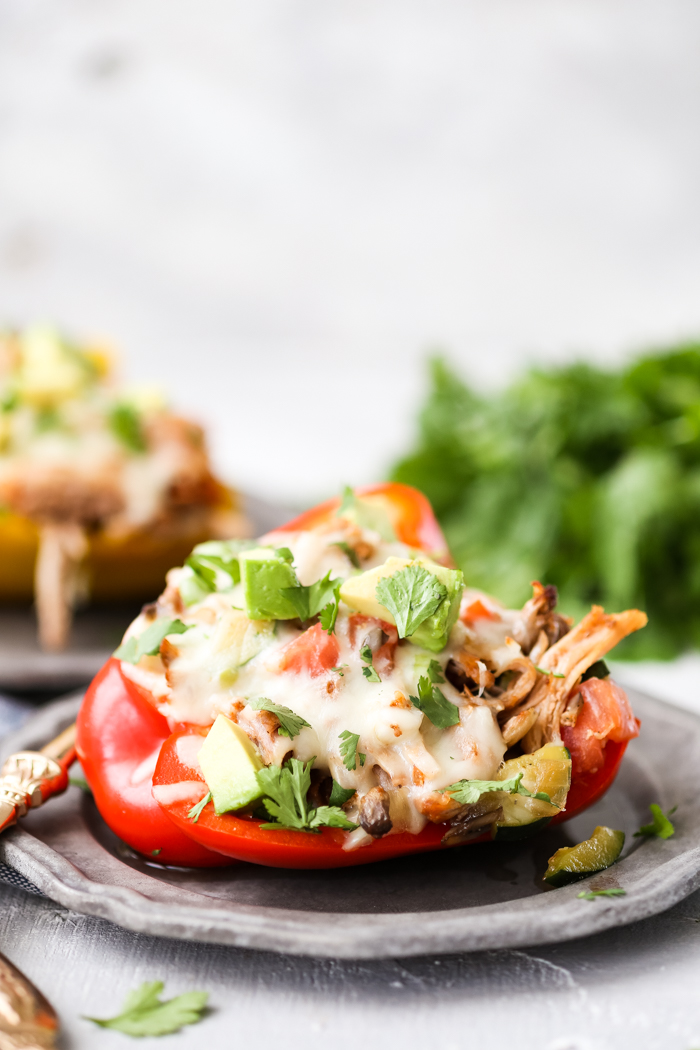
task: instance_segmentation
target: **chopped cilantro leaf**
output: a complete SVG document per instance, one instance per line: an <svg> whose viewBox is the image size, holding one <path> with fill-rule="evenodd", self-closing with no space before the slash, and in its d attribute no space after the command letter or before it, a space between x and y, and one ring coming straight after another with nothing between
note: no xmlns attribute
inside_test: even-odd
<svg viewBox="0 0 700 1050"><path fill-rule="evenodd" d="M112 409L109 419L110 428L117 439L128 449L133 452L145 452L147 445L139 414L133 406L128 404L118 404Z"/></svg>
<svg viewBox="0 0 700 1050"><path fill-rule="evenodd" d="M206 597L206 593L228 590L241 581L239 557L241 551L253 547L252 541L242 540L230 540L226 541L208 541L197 545L184 563L191 569L195 577L184 580L180 588L183 599L187 605Z"/></svg>
<svg viewBox="0 0 700 1050"><path fill-rule="evenodd" d="M323 629L330 635L334 633L339 607L339 593L342 580L336 580L333 592L333 600L321 609L319 616L319 620Z"/></svg>
<svg viewBox="0 0 700 1050"><path fill-rule="evenodd" d="M340 548L346 555L352 564L354 568L360 568L360 560L355 550L345 541L339 541L330 545Z"/></svg>
<svg viewBox="0 0 700 1050"><path fill-rule="evenodd" d="M332 602L334 607L331 613L327 613L325 619L329 624L332 617L332 627L334 629L339 600L339 590L343 580L338 578L330 579L330 571L320 580L308 586L301 585L282 588L281 592L292 604L299 614L299 619L305 621L317 615ZM328 633L333 633L328 628L324 626Z"/></svg>
<svg viewBox="0 0 700 1050"><path fill-rule="evenodd" d="M332 673L337 673L340 677L344 677L344 671L348 666L347 664L343 664L336 667L330 669Z"/></svg>
<svg viewBox="0 0 700 1050"><path fill-rule="evenodd" d="M316 809L308 807L307 795L311 782L311 768L315 759L310 759L306 764L292 757L284 767L272 765L258 770L256 774L259 786L266 796L261 802L274 822L261 825L263 829L275 830L281 828L310 832L318 831L321 826L339 827L348 830L355 830L358 825L348 820L342 809L337 806L323 806Z"/></svg>
<svg viewBox="0 0 700 1050"><path fill-rule="evenodd" d="M434 684L444 684L445 680L442 668L439 662L431 658L427 671L430 682Z"/></svg>
<svg viewBox="0 0 700 1050"><path fill-rule="evenodd" d="M594 900L599 897L614 897L626 895L626 891L621 888L613 887L608 889L589 891L583 891L576 895L578 899Z"/></svg>
<svg viewBox="0 0 700 1050"><path fill-rule="evenodd" d="M359 756L360 765L364 766L366 755L357 752L359 741L359 734L354 734L345 729L339 736L341 742L339 750L344 764L349 771L355 771L357 759Z"/></svg>
<svg viewBox="0 0 700 1050"><path fill-rule="evenodd" d="M669 839L675 832L675 827L669 818L675 811L677 807L674 807L665 815L658 804L652 804L649 807L654 821L650 824L642 826L638 831L634 833L634 837L649 836L654 836L663 839Z"/></svg>
<svg viewBox="0 0 700 1050"><path fill-rule="evenodd" d="M459 708L445 697L441 690L431 683L428 676L420 676L418 683L418 696L409 695L409 699L413 705L424 713L431 723L443 730L459 723Z"/></svg>
<svg viewBox="0 0 700 1050"><path fill-rule="evenodd" d="M188 817L193 823L197 823L206 804L211 800L212 796L211 791L208 791L202 799L188 811Z"/></svg>
<svg viewBox="0 0 700 1050"><path fill-rule="evenodd" d="M390 576L380 579L375 590L376 599L393 615L398 631L399 637L410 637L425 620L434 613L447 594L447 588L431 573L420 564L411 564Z"/></svg>
<svg viewBox="0 0 700 1050"><path fill-rule="evenodd" d="M373 666L373 654L369 645L365 644L360 651L361 658L368 666L362 668L362 673L367 680L374 683L380 683L381 679L377 672Z"/></svg>
<svg viewBox="0 0 700 1050"><path fill-rule="evenodd" d="M275 553L283 560L291 563L293 560L293 552L287 547L282 547L278 548L275 548Z"/></svg>
<svg viewBox="0 0 700 1050"><path fill-rule="evenodd" d="M545 669L535 664L535 668L538 673L556 678L565 678L564 674Z"/></svg>
<svg viewBox="0 0 700 1050"><path fill-rule="evenodd" d="M255 710L265 710L275 715L280 722L279 735L293 738L298 735L304 727L311 728L309 723L302 717L283 705L279 705L267 698L262 697L248 702L248 706Z"/></svg>
<svg viewBox="0 0 700 1050"><path fill-rule="evenodd" d="M187 625L178 619L159 619L152 624L138 637L130 637L115 651L114 656L118 659L134 664L138 663L142 657L149 655L158 655L162 641L167 635L184 633L194 625Z"/></svg>
<svg viewBox="0 0 700 1050"><path fill-rule="evenodd" d="M329 804L331 807L335 806L342 807L351 798L357 793L354 788L345 789L333 779L333 785L329 800Z"/></svg>
<svg viewBox="0 0 700 1050"><path fill-rule="evenodd" d="M134 1037L157 1036L166 1035L177 1031L185 1025L197 1023L200 1019L208 999L208 993L195 991L182 994L164 1002L158 998L164 989L163 981L145 982L137 989L128 994L121 1013L111 1019L85 1018L103 1028L113 1029Z"/></svg>
<svg viewBox="0 0 700 1050"><path fill-rule="evenodd" d="M162 848L152 849L151 854L153 856L157 856L162 852Z"/></svg>
<svg viewBox="0 0 700 1050"><path fill-rule="evenodd" d="M489 792L504 791L513 794L519 794L544 801L551 804L551 797L546 792L538 792L534 794L524 787L521 782L524 774L519 772L515 777L500 781L472 780L463 780L451 785L445 789L455 800L463 804L473 804L477 802L481 795Z"/></svg>
<svg viewBox="0 0 700 1050"><path fill-rule="evenodd" d="M359 826L349 820L345 813L339 806L320 806L315 810L309 810L309 828L316 829L322 826L335 827L347 830L354 830Z"/></svg>

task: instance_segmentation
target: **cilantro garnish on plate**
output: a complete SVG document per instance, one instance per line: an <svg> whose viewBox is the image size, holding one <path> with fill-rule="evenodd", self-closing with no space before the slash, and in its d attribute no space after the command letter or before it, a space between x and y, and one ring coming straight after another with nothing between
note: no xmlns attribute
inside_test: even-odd
<svg viewBox="0 0 700 1050"><path fill-rule="evenodd" d="M662 839L667 839L675 834L675 827L669 818L675 812L677 807L675 806L665 815L658 804L651 804L649 808L652 814L653 819L652 823L642 826L638 831L634 833L634 837L658 837Z"/></svg>
<svg viewBox="0 0 700 1050"><path fill-rule="evenodd" d="M621 888L613 887L608 889L588 891L583 891L576 895L578 899L593 900L599 897L616 897L626 895L626 891Z"/></svg>
<svg viewBox="0 0 700 1050"><path fill-rule="evenodd" d="M200 1020L208 999L208 993L199 991L188 992L163 1002L159 997L165 987L162 981L144 982L139 988L128 993L121 1013L110 1019L84 1018L103 1028L113 1029L134 1037L160 1036L174 1033L185 1025L194 1024Z"/></svg>

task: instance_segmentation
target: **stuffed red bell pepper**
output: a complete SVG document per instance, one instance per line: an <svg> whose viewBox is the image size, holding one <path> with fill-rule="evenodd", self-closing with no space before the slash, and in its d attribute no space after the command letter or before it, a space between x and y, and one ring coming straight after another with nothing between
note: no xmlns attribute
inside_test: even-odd
<svg viewBox="0 0 700 1050"><path fill-rule="evenodd" d="M89 688L78 722L78 753L103 818L133 848L164 863L202 866L245 860L274 866L319 868L352 865L494 838L518 838L579 812L599 797L613 781L628 740L639 730L624 692L612 682L601 657L647 619L637 609L610 615L597 606L577 625L556 612L556 589L535 583L533 596L521 610L506 610L495 599L469 588L454 565L428 502L417 490L394 483L344 493L256 541L209 542L196 547L184 566L170 571L164 593L129 626L121 646Z"/></svg>

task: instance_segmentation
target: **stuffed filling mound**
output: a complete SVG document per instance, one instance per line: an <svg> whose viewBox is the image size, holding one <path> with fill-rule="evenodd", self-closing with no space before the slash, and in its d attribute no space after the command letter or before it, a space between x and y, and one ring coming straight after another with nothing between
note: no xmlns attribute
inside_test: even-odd
<svg viewBox="0 0 700 1050"><path fill-rule="evenodd" d="M507 610L492 597L468 587L444 550L426 551L396 540L390 508L379 496L362 498L348 490L336 511L309 528L288 527L255 540L213 541L197 545L183 567L169 571L165 592L131 624L117 653L123 673L175 727L185 724L192 732L178 741L178 761L204 779L208 794L197 793L191 819L198 820L203 807L264 823L265 828L317 832L327 826L345 831L343 849L353 850L396 832L420 833L429 822L444 825L444 843L456 845L478 836L535 829L565 809L571 779L601 769L609 742L622 743L637 735L638 727L624 692L611 681L602 657L623 638L646 624L646 615L636 610L609 615L596 606L577 626L556 611L556 588L533 583L533 597L519 610ZM188 784L155 784L154 797L165 808Z"/></svg>

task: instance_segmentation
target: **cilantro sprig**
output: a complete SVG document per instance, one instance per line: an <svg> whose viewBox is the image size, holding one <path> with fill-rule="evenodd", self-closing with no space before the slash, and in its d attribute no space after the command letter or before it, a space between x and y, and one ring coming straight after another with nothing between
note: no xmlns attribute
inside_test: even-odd
<svg viewBox="0 0 700 1050"><path fill-rule="evenodd" d="M436 671L432 669L432 680L431 671L432 664L440 665L435 661L431 661L427 675L420 677L417 686L418 696L409 695L410 702L422 712L438 728L445 729L459 723L459 708L445 697L442 692L433 682ZM441 674L439 680L444 681Z"/></svg>
<svg viewBox="0 0 700 1050"><path fill-rule="evenodd" d="M360 657L367 666L362 668L362 673L367 680L374 683L380 683L381 679L373 665L373 654L370 646L366 643L360 650Z"/></svg>
<svg viewBox="0 0 700 1050"><path fill-rule="evenodd" d="M446 792L452 795L455 800L463 804L475 804L483 794L498 791L503 791L512 794L519 794L524 796L541 800L551 804L551 797L545 792L532 793L522 785L524 773L520 772L515 777L500 781L476 780L462 780L445 788Z"/></svg>
<svg viewBox="0 0 700 1050"><path fill-rule="evenodd" d="M379 580L375 590L376 599L393 615L400 638L411 636L424 621L435 612L447 594L447 588L431 573L421 565L414 563L399 570L392 575Z"/></svg>
<svg viewBox="0 0 700 1050"><path fill-rule="evenodd" d="M366 754L358 752L359 738L359 734L354 734L347 730L345 730L339 734L340 746L340 754L346 768L352 772L356 769L357 760L359 757L360 767L365 765Z"/></svg>
<svg viewBox="0 0 700 1050"><path fill-rule="evenodd" d="M159 654L161 643L167 635L184 633L194 625L185 625L180 619L159 619L152 624L138 637L132 636L122 643L113 654L115 658L134 664L138 663L142 657Z"/></svg>
<svg viewBox="0 0 700 1050"><path fill-rule="evenodd" d="M658 804L651 804L649 808L652 814L652 823L640 827L638 831L634 833L634 837L658 837L662 839L667 839L675 834L675 827L669 818L676 811L677 807L675 806L665 815Z"/></svg>
<svg viewBox="0 0 700 1050"><path fill-rule="evenodd" d="M286 706L277 704L265 697L248 701L248 706L255 710L265 710L275 715L280 722L279 735L288 737L292 739L300 733L302 728L306 727L311 728L310 724L302 717Z"/></svg>
<svg viewBox="0 0 700 1050"><path fill-rule="evenodd" d="M353 831L359 826L349 820L342 809L337 804L312 808L308 806L307 794L311 785L311 768L315 759L311 759L306 763L292 757L283 767L273 765L264 767L255 773L263 795L262 804L274 822L260 825L264 829L274 830L285 829L319 833L322 826L334 827Z"/></svg>
<svg viewBox="0 0 700 1050"><path fill-rule="evenodd" d="M163 1002L159 997L165 987L162 981L144 982L139 988L129 992L124 1003L121 1013L110 1019L84 1018L103 1028L113 1029L134 1037L159 1036L174 1033L185 1025L194 1024L200 1020L208 999L208 993L199 991L188 992Z"/></svg>

